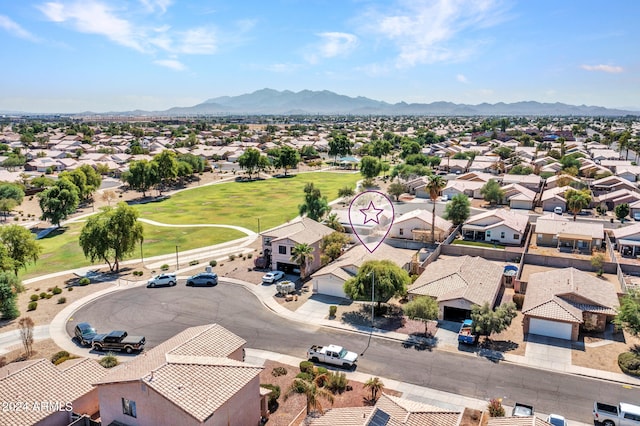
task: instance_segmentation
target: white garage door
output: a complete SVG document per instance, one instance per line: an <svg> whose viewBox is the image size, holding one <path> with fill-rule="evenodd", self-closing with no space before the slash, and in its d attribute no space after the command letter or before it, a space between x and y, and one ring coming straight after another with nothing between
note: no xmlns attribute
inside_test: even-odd
<svg viewBox="0 0 640 426"><path fill-rule="evenodd" d="M572 324L568 323L552 321L535 318L530 319L529 333L534 334L568 340L571 340L572 328Z"/></svg>
<svg viewBox="0 0 640 426"><path fill-rule="evenodd" d="M325 280L318 280L316 288L318 294L320 294L338 297L347 298L347 297L343 290L343 284L331 281Z"/></svg>

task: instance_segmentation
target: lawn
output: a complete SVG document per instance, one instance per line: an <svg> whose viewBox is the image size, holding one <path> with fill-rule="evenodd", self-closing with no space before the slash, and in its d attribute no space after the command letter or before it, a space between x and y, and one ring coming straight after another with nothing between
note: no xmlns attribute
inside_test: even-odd
<svg viewBox="0 0 640 426"><path fill-rule="evenodd" d="M223 228L203 228L199 227L177 228L158 227L143 223L144 231L143 254L145 258L153 256L175 252L175 246L178 245L181 251L217 244L246 236L246 234L235 230ZM26 270L20 270L20 278L24 279L59 271L89 266L90 262L84 255L79 245L78 240L83 223L73 223L54 232L39 241L43 249L40 258L35 265L31 264ZM140 258L140 251L138 247L129 258Z"/></svg>
<svg viewBox="0 0 640 426"><path fill-rule="evenodd" d="M453 241L453 244L472 246L496 249L500 249L504 250L506 246L500 245L494 245L493 243L489 243L477 241L470 241L457 239Z"/></svg>
<svg viewBox="0 0 640 426"><path fill-rule="evenodd" d="M361 179L361 174L315 172L301 174L288 178L278 178L249 182L234 182L217 185L213 185L181 192L162 202L135 206L140 212L140 217L165 223L176 224L226 224L242 226L257 232L259 220L261 230L269 229L292 219L298 215L298 206L302 203L304 194L303 189L308 182L312 182L321 192L330 201L338 198L338 190L346 185L355 188L356 182Z"/></svg>

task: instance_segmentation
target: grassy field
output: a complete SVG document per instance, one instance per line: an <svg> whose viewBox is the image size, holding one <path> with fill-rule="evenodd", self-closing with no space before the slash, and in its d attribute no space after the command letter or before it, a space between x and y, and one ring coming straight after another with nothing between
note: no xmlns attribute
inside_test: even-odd
<svg viewBox="0 0 640 426"><path fill-rule="evenodd" d="M453 241L453 244L472 246L487 248L492 248L505 250L505 246L501 245L494 245L493 243L489 243L478 241L470 241L457 239Z"/></svg>
<svg viewBox="0 0 640 426"><path fill-rule="evenodd" d="M292 219L298 215L298 206L302 203L305 183L312 182L330 202L338 197L338 190L346 185L355 188L355 184L362 176L358 174L316 172L300 174L294 177L250 182L235 182L209 186L181 192L162 202L136 206L142 217L160 222L174 224L194 224L203 223L226 224L242 226L257 232L259 218L261 230L271 228Z"/></svg>
<svg viewBox="0 0 640 426"><path fill-rule="evenodd" d="M316 172L302 174L289 178L240 183L236 182L212 185L181 192L162 202L134 206L140 211L140 217L168 224L225 224L242 226L257 232L259 218L261 231L273 227L292 219L298 215L298 207L303 199L303 189L306 183L313 182L329 200L338 199L338 190L346 185L355 188L355 183L361 178L361 174L331 173ZM175 252L176 245L183 251L220 243L243 237L245 233L223 228L167 228L144 224L143 254L145 258ZM20 278L24 279L58 271L89 266L90 262L84 256L78 242L82 223L73 223L39 241L43 248L39 262L20 272ZM139 248L132 254L132 258L140 258Z"/></svg>

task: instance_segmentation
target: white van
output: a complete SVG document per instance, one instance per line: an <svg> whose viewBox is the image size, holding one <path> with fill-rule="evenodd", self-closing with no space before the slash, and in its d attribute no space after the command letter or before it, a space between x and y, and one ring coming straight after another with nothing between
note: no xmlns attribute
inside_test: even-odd
<svg viewBox="0 0 640 426"><path fill-rule="evenodd" d="M558 206L554 208L554 213L557 214L561 215L563 214L563 210L562 207Z"/></svg>

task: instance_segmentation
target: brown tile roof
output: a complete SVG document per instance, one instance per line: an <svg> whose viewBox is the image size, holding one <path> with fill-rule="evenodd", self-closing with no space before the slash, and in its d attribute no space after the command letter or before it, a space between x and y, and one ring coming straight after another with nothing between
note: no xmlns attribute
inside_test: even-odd
<svg viewBox="0 0 640 426"><path fill-rule="evenodd" d="M55 367L47 358L33 361L22 362L8 368L4 366L0 380L0 400L17 402L19 401L31 403L46 401L56 401L62 404L71 403L92 390L92 383L104 376L108 371L99 365L94 359L84 359L67 367ZM36 409L32 406L20 411L0 412L0 424L6 425L10 424L15 426L36 424L52 413L49 409Z"/></svg>
<svg viewBox="0 0 640 426"><path fill-rule="evenodd" d="M433 217L432 212L424 209L417 209L406 213L398 217L394 221L394 225L398 224L411 219L416 218L422 221L425 225L425 229L431 229L431 225ZM453 223L437 215L435 217L435 227L440 230L447 231L453 226Z"/></svg>
<svg viewBox="0 0 640 426"><path fill-rule="evenodd" d="M565 268L531 274L528 282L526 295L522 309L523 314L533 316L555 320L582 323L583 311L606 313L611 315L615 315L615 310L619 305L617 293L613 284L573 268Z"/></svg>
<svg viewBox="0 0 640 426"><path fill-rule="evenodd" d="M333 408L325 411L325 414L310 421L309 426L363 426L365 421L369 418L374 409L373 407L347 407L343 408Z"/></svg>
<svg viewBox="0 0 640 426"><path fill-rule="evenodd" d="M496 264L479 257L461 256L437 261L430 264L409 288L408 293L418 295L426 295L436 298L439 302L459 298L465 299L472 303L481 305L486 302L493 304L499 290L502 278L503 268Z"/></svg>
<svg viewBox="0 0 640 426"><path fill-rule="evenodd" d="M491 210L470 217L465 223L465 225L483 226L484 228L489 229L500 225L504 225L512 229L521 233L525 231L529 219L528 215L515 212L511 210L499 209Z"/></svg>
<svg viewBox="0 0 640 426"><path fill-rule="evenodd" d="M586 239L600 239L604 238L604 227L602 223L590 223L582 222L566 221L551 219L551 220L546 217L539 217L536 222L535 228L535 232L539 234L563 235L582 236Z"/></svg>
<svg viewBox="0 0 640 426"><path fill-rule="evenodd" d="M487 426L551 426L551 424L535 416L528 416L526 417L493 417L489 419Z"/></svg>
<svg viewBox="0 0 640 426"><path fill-rule="evenodd" d="M312 244L320 240L325 236L331 234L334 230L314 220L304 217L302 219L282 225L282 226L266 231L261 234L264 237L272 237L272 241L276 241L280 239L290 239L295 242L300 244L304 243L308 244Z"/></svg>
<svg viewBox="0 0 640 426"><path fill-rule="evenodd" d="M633 235L638 236L635 234L640 234L640 223L636 223L629 226L624 227L615 229L613 231L614 236L618 239L626 238Z"/></svg>

